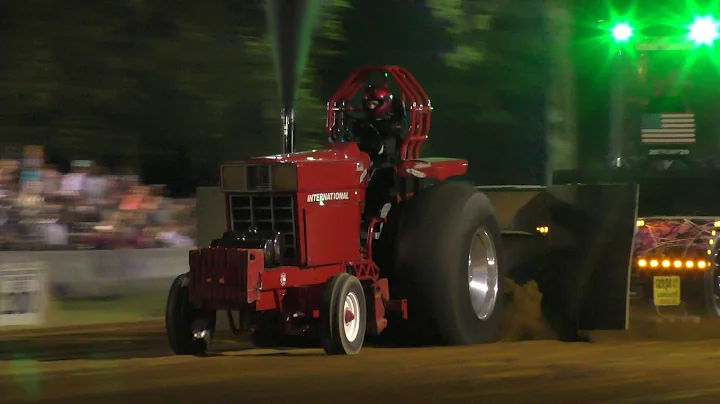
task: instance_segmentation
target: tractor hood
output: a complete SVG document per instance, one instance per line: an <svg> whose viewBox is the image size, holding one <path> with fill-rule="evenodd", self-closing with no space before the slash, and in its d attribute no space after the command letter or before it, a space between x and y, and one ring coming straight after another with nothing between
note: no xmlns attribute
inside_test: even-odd
<svg viewBox="0 0 720 404"><path fill-rule="evenodd" d="M280 164L287 163L298 164L337 161L343 161L354 160L352 161L367 160L369 165L370 160L366 153L361 152L355 143L339 143L335 144L330 144L321 149L308 151L251 158L244 162L248 164Z"/></svg>
<svg viewBox="0 0 720 404"><path fill-rule="evenodd" d="M339 143L329 145L322 149L303 152L251 158L244 161L230 162L223 165L221 174L223 191L231 192L295 191L305 193L320 191L333 192L354 190L364 186L370 164L370 157L365 153L360 151L355 143Z"/></svg>

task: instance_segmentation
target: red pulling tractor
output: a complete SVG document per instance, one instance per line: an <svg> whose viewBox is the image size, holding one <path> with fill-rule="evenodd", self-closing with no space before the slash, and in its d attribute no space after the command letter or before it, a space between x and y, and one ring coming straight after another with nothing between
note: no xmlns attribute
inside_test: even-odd
<svg viewBox="0 0 720 404"><path fill-rule="evenodd" d="M448 158L419 158L420 148L428 136L432 111L428 96L406 68L393 66L359 68L346 80L328 103L328 132L331 142L321 150L277 155L227 163L221 168L221 188L200 188L197 195L200 243L223 234L207 246L189 252L190 271L176 278L168 296L166 326L171 347L176 354L204 354L214 334L217 310L226 311L233 332L249 331L256 346L274 346L284 337L303 334L318 335L326 354L358 354L367 334L380 334L389 326L404 331L397 333L418 342L463 345L497 341L505 295L502 288L509 271L515 271L520 282L537 279L546 298L545 310L552 311L560 327L573 335L578 329L625 328L627 320L627 288L637 189L633 186L498 187L481 189L444 181L467 172L467 160ZM395 170L395 197L386 216L376 217L363 227L361 218L368 182L373 181L370 157L353 142L340 142L335 134L344 130L353 107L348 105L373 73L392 78L400 89L401 108L408 116L409 133L405 138Z"/></svg>

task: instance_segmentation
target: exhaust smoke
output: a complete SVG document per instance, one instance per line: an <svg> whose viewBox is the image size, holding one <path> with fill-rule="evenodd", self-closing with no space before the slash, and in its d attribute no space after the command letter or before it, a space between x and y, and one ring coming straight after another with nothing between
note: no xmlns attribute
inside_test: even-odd
<svg viewBox="0 0 720 404"><path fill-rule="evenodd" d="M282 143L283 153L290 153L294 151L294 121L295 115L294 110L298 87L307 62L314 23L324 0L266 0L266 11L269 31L273 44L273 53L276 76L279 88L281 103Z"/></svg>

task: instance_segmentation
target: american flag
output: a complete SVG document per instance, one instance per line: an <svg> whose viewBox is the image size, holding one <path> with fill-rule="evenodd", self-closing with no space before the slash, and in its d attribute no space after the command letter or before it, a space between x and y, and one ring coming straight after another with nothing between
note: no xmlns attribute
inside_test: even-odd
<svg viewBox="0 0 720 404"><path fill-rule="evenodd" d="M645 144L692 144L696 142L695 127L695 115L691 113L662 113L660 114L647 114L642 116L641 131L641 141Z"/></svg>

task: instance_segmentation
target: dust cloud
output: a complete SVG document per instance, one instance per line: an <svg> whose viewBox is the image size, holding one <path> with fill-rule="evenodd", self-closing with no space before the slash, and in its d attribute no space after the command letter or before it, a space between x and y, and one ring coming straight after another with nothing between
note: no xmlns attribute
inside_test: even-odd
<svg viewBox="0 0 720 404"><path fill-rule="evenodd" d="M664 341L692 341L720 338L720 317L707 315L696 316L681 316L659 315L655 308L631 304L630 311L630 322L628 330L610 331L593 331L581 333L594 343L664 340ZM507 297L501 327L501 341L557 340L558 336L550 326L544 317L541 304L543 296L535 281L530 281L523 285L519 285L510 279L505 279L504 290Z"/></svg>
<svg viewBox="0 0 720 404"><path fill-rule="evenodd" d="M546 321L542 312L541 302L543 297L536 282L532 280L521 286L507 277L504 284L504 291L507 297L502 319L501 332L501 340L506 341L517 341L536 340L557 339L556 335Z"/></svg>

